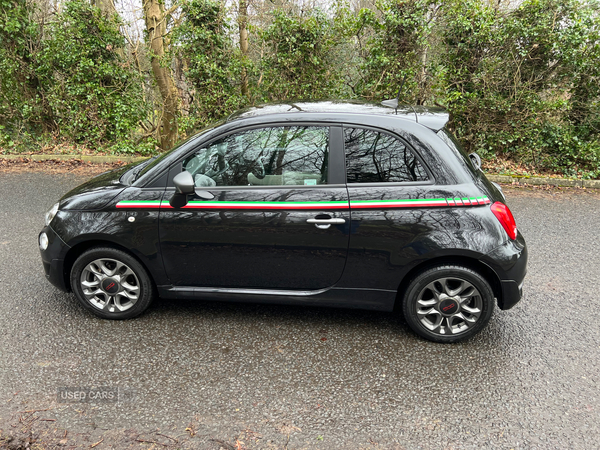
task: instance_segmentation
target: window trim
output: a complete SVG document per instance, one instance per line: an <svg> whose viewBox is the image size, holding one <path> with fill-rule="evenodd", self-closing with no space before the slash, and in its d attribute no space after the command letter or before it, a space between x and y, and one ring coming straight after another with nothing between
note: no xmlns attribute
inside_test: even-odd
<svg viewBox="0 0 600 450"><path fill-rule="evenodd" d="M327 128L329 132L328 168L327 173L328 182L326 184L314 185L261 185L253 186L243 185L221 186L214 186L206 189L210 191L220 189L279 189L283 188L294 189L299 189L314 188L320 189L332 186L344 187L346 183L341 183L330 184L330 179L335 180L340 177L335 176L332 162L337 162L340 158L338 155L340 146L343 150L344 141L337 143L339 136L334 136L333 128L337 128L341 129L341 124L333 122L293 121L277 121L258 124L249 125L229 130L207 140L199 142L179 157L176 162L170 165L167 169L169 173L166 189L174 188L172 180L175 174L174 169L179 165L183 170L183 161L200 149L211 145L218 140L223 139L233 134L246 132L256 129L278 127L314 127ZM343 161L345 167L345 154ZM334 145L334 138L336 143L338 145Z"/></svg>
<svg viewBox="0 0 600 450"><path fill-rule="evenodd" d="M344 123L342 126L342 140L344 163L344 170L345 182L348 187L355 186L375 187L388 186L409 186L432 185L436 184L436 179L434 175L419 153L405 139L393 132L375 127L366 125ZM345 143L345 134L344 132L346 128L357 128L369 130L385 134L402 142L408 150L410 150L421 164L427 174L429 179L425 181L386 182L369 182L363 183L359 182L355 183L349 183L347 177L347 157Z"/></svg>

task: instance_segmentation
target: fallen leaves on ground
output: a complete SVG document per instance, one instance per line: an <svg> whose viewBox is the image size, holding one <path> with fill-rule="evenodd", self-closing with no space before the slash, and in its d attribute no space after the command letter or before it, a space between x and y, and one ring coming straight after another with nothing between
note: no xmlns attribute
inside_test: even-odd
<svg viewBox="0 0 600 450"><path fill-rule="evenodd" d="M0 159L0 172L5 173L40 172L49 173L69 173L93 176L111 170L119 168L127 163L120 161L113 163L94 163L83 161L79 159L34 161L28 158L20 158L18 159Z"/></svg>

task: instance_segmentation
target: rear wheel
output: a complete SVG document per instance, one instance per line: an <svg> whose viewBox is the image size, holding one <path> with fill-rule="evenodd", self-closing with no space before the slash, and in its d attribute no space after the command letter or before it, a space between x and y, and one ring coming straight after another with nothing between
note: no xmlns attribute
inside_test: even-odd
<svg viewBox="0 0 600 450"><path fill-rule="evenodd" d="M80 255L72 267L70 280L73 292L84 307L99 317L107 319L127 319L135 317L145 311L155 297L155 291L151 278L145 269L135 258L123 251L108 247L92 248Z"/></svg>
<svg viewBox="0 0 600 450"><path fill-rule="evenodd" d="M483 329L489 320L493 312L495 299L491 287L484 277L472 269L460 266L450 266L446 265L432 268L418 274L409 284L403 303L403 310L404 316L410 327L419 335L434 342L457 342L471 337Z"/></svg>

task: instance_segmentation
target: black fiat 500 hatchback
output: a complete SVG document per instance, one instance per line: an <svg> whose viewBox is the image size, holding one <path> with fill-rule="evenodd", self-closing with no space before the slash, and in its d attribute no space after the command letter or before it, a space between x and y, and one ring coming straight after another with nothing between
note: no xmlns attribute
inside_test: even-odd
<svg viewBox="0 0 600 450"><path fill-rule="evenodd" d="M104 319L127 319L143 313L155 297L184 298L331 306L387 311L400 310L411 328L422 337L439 342L455 342L474 335L486 325L497 302L499 309L508 309L521 299L527 256L526 246L499 187L488 181L480 170L476 155L467 156L445 126L449 117L442 109L401 107L348 102L317 102L270 105L244 110L190 138L163 155L98 176L68 193L46 214L46 225L38 237L46 277L61 290L72 290L85 308Z"/></svg>

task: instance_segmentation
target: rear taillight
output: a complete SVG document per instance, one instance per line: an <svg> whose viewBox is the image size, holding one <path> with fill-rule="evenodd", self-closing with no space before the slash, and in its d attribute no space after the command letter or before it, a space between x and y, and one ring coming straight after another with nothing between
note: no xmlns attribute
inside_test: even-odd
<svg viewBox="0 0 600 450"><path fill-rule="evenodd" d="M517 233L517 228L516 223L512 214L509 208L504 204L500 202L496 202L491 205L491 210L499 221L509 236L512 240L516 239Z"/></svg>

